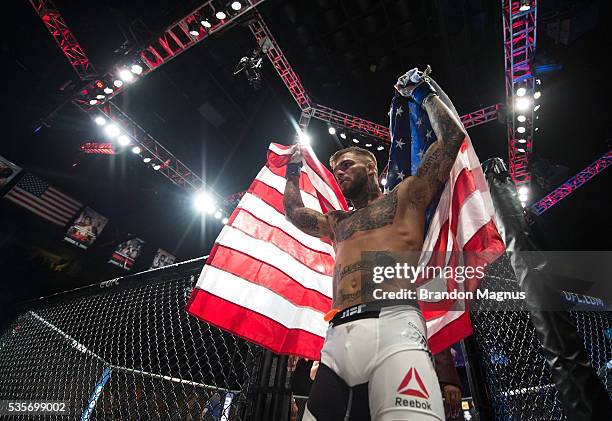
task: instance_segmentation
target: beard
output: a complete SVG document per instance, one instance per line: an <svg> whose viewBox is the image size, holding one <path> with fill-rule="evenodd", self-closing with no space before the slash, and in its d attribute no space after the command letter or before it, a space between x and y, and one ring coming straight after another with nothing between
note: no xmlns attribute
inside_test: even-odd
<svg viewBox="0 0 612 421"><path fill-rule="evenodd" d="M341 190L346 199L353 200L358 197L362 194L368 182L368 177L364 170L364 173L359 173L354 176L353 179L348 182L342 184Z"/></svg>

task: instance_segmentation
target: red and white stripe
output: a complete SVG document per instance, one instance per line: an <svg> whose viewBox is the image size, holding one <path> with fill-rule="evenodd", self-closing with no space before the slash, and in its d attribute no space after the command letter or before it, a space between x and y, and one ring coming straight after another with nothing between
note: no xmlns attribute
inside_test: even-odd
<svg viewBox="0 0 612 421"><path fill-rule="evenodd" d="M283 199L286 167L292 152L290 147L277 144L270 144L266 166L261 170L218 237L187 306L189 313L205 321L270 349L277 353L298 355L315 359L319 357L327 326L322 316L331 309L332 287L332 276L335 256L333 248L328 242L304 233L287 221L284 214ZM305 206L320 212L335 209L347 209L347 204L330 172L320 164L312 152L306 152L300 180L300 190Z"/></svg>
<svg viewBox="0 0 612 421"><path fill-rule="evenodd" d="M438 205L432 219L425 239L420 263L433 265L432 260L444 256L444 265L452 266L461 252L469 260L462 264L473 266L491 263L505 250L505 246L495 224L494 208L486 180L470 140L467 136L451 170L450 177L439 200ZM472 330L467 303L462 300L445 303L442 310L428 303L420 303L426 321L430 348L434 355L471 334ZM447 289L469 290L473 291L477 284L451 282L446 285ZM430 280L419 287L440 290L433 285L440 280Z"/></svg>
<svg viewBox="0 0 612 421"><path fill-rule="evenodd" d="M47 220L58 225L63 226L69 222L78 210L82 207L81 203L71 198L53 187L49 187L39 198L16 185L15 187L6 194L6 198Z"/></svg>

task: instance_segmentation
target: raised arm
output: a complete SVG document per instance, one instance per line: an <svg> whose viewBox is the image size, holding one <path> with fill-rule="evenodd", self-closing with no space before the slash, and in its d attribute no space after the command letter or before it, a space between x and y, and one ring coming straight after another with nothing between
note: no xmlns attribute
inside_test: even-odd
<svg viewBox="0 0 612 421"><path fill-rule="evenodd" d="M305 207L300 193L299 184L300 165L297 161L301 158L297 150L297 159L295 154L287 168L286 178L287 180L285 188L283 201L286 218L298 228L302 231L310 235L321 238L323 237L332 239L332 231L327 216L314 210Z"/></svg>

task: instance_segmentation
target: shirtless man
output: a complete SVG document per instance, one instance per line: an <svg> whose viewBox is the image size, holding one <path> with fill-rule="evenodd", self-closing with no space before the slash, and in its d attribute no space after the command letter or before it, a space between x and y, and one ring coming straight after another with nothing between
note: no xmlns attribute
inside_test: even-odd
<svg viewBox="0 0 612 421"><path fill-rule="evenodd" d="M437 95L432 85L424 81L416 85L408 85L401 94L411 96L427 113L438 140L427 151L415 176L406 178L390 194L384 195L379 187L376 160L372 152L354 146L338 151L330 159L331 168L342 192L355 208L351 212L333 211L324 215L303 206L298 185L301 157L298 147L287 168L284 206L287 219L307 234L332 240L336 254L333 281L333 314L321 355L321 361L303 420L331 421L352 420L444 420L444 411L438 383L427 344L425 323L416 302L408 300L376 300L373 290L396 291L401 288L414 289L414 284L405 279L386 280L382 283L374 283L372 275L374 266L395 266L394 254L406 253L410 264L416 264L424 239L425 211L434 196L449 178L450 170L466 135L462 125Z"/></svg>

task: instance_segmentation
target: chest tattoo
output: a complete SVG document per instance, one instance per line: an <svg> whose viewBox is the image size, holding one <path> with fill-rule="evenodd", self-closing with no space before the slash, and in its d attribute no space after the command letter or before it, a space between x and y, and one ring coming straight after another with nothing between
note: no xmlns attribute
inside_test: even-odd
<svg viewBox="0 0 612 421"><path fill-rule="evenodd" d="M392 223L395 216L397 205L397 192L396 190L368 206L339 218L336 225L335 241L340 242L349 238L357 232L372 230L383 227Z"/></svg>

